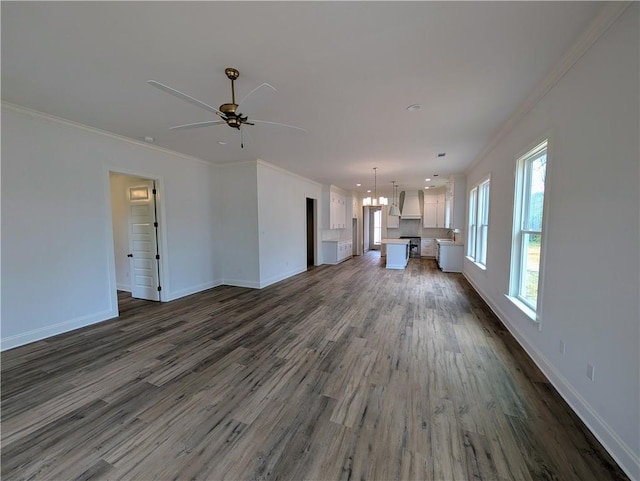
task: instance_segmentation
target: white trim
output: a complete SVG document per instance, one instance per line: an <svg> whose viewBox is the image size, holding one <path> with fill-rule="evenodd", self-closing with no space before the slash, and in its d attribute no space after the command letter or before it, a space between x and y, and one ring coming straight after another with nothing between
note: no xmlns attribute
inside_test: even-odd
<svg viewBox="0 0 640 481"><path fill-rule="evenodd" d="M183 158L184 159L191 160L208 166L219 165L202 159L145 142L86 125L38 111L2 100L1 103L2 107L7 109L37 117L76 128L96 134L108 137L149 149Z"/></svg>
<svg viewBox="0 0 640 481"><path fill-rule="evenodd" d="M242 287L256 289L261 289L259 282L243 280L244 279L224 279L221 284L222 285L238 287Z"/></svg>
<svg viewBox="0 0 640 481"><path fill-rule="evenodd" d="M112 308L92 314L65 321L33 330L21 333L16 335L1 339L0 351L3 351L38 341L60 334L66 333L74 330L112 319L118 316L117 308Z"/></svg>
<svg viewBox="0 0 640 481"><path fill-rule="evenodd" d="M184 297L204 291L210 289L224 285L223 281L218 280L214 281L208 282L196 286L184 289L174 292L169 292L165 294L166 297L162 299L162 302L167 302L176 300L180 298Z"/></svg>
<svg viewBox="0 0 640 481"><path fill-rule="evenodd" d="M324 185L320 183L280 167L268 162L261 159L256 160L257 165L261 165L272 169L279 172L287 175L296 179L304 181L312 184L322 188ZM333 186L341 190L347 196L348 192L336 186Z"/></svg>
<svg viewBox="0 0 640 481"><path fill-rule="evenodd" d="M640 481L640 458L615 432L599 415L596 411L540 351L533 345L528 342L526 338L518 329L514 323L510 322L509 318L470 277L463 273L466 279L486 303L552 385L591 432L598 440L626 474L634 481Z"/></svg>
<svg viewBox="0 0 640 481"><path fill-rule="evenodd" d="M522 311L531 321L538 324L540 330L540 322L538 318L535 310L525 303L520 299L518 297L505 294L505 298L509 300L516 307Z"/></svg>
<svg viewBox="0 0 640 481"><path fill-rule="evenodd" d="M169 269L169 256L167 244L168 235L166 218L166 210L164 201L165 193L165 184L164 177L156 174L146 173L112 165L103 165L103 171L105 172L106 184L105 190L107 210L107 224L106 228L109 238L107 241L110 252L108 259L110 263L109 283L111 291L116 282L114 248L113 229L110 180L111 173L135 177L154 181L158 192L156 198L157 217L160 229L157 234L158 246L160 257L158 282L162 289L160 293L160 301L164 302L172 298L165 299L166 292L171 292ZM114 290L113 297L117 306L117 294ZM213 165L207 163L208 167Z"/></svg>
<svg viewBox="0 0 640 481"><path fill-rule="evenodd" d="M629 6L636 2L630 1L624 2L607 2L598 15L551 71L541 80L509 118L492 137L482 150L465 170L467 174L491 152L535 106L539 101L543 99L556 83L560 81L573 66L591 47L617 20Z"/></svg>
<svg viewBox="0 0 640 481"><path fill-rule="evenodd" d="M543 308L544 268L546 253L546 239L548 227L549 189L547 184L550 170L552 146L552 134L548 132L535 140L524 153L519 154L515 162L513 214L512 220L511 257L509 271L509 287L508 298L534 322L538 324L538 329L542 330L542 321L541 312ZM527 230L522 228L523 220L523 208L525 204L525 195L529 192L530 186L526 174L529 170L530 160L540 158L543 151L545 152L545 181L543 197L543 204L542 223L540 231ZM524 254L523 243L523 234L535 234L541 236L540 262L538 268L539 276L535 307L530 306L520 295L523 276L522 266ZM528 209L529 198L526 205Z"/></svg>
<svg viewBox="0 0 640 481"><path fill-rule="evenodd" d="M259 284L260 289L276 283L301 273L306 272L307 268L307 267L294 269L284 273L281 273L275 276L273 276L265 280L261 280Z"/></svg>

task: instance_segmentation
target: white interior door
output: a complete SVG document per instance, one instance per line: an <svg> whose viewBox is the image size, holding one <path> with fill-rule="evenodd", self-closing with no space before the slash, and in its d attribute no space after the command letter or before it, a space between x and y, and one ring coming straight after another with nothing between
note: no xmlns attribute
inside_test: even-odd
<svg viewBox="0 0 640 481"><path fill-rule="evenodd" d="M150 300L159 301L160 297L158 274L156 219L154 188L154 181L146 180L130 186L128 190L129 208L129 214L128 218L129 228L131 287L132 297Z"/></svg>

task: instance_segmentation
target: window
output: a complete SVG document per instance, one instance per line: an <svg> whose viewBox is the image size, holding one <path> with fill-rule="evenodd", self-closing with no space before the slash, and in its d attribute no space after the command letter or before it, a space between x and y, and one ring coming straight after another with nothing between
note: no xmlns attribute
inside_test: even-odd
<svg viewBox="0 0 640 481"><path fill-rule="evenodd" d="M543 237L543 219L547 156L547 141L544 142L520 158L517 163L517 168L514 211L514 227L512 249L511 282L510 294L536 313L538 304L541 261L541 249Z"/></svg>
<svg viewBox="0 0 640 481"><path fill-rule="evenodd" d="M382 212L379 208L378 210L374 211L373 220L374 218L373 238L374 236L374 245L381 245L381 241L382 219Z"/></svg>
<svg viewBox="0 0 640 481"><path fill-rule="evenodd" d="M467 256L475 262L486 267L487 244L489 215L489 205L490 179L486 178L480 183L471 189L469 195L469 220L468 231Z"/></svg>

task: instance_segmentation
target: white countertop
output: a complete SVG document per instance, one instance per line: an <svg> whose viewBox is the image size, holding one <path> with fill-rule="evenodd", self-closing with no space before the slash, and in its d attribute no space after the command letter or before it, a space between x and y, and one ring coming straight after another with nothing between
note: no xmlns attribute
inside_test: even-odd
<svg viewBox="0 0 640 481"><path fill-rule="evenodd" d="M449 239L436 239L436 242L441 245L464 245L464 243L462 242L456 241L455 243L453 240Z"/></svg>
<svg viewBox="0 0 640 481"><path fill-rule="evenodd" d="M384 244L402 244L406 245L410 243L410 239L396 239L386 238L388 239L383 239L380 241Z"/></svg>

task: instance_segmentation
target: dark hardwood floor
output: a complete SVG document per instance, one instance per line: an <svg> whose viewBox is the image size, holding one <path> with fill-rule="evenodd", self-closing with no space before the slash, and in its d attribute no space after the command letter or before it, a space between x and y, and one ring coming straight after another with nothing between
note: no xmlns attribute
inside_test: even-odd
<svg viewBox="0 0 640 481"><path fill-rule="evenodd" d="M461 275L440 273L433 260L412 258L406 271L385 270L376 252L333 266L322 266L259 291L225 286L165 304L122 298L120 318L2 353L2 480L173 479L228 480L611 480L627 478L568 407Z"/></svg>

